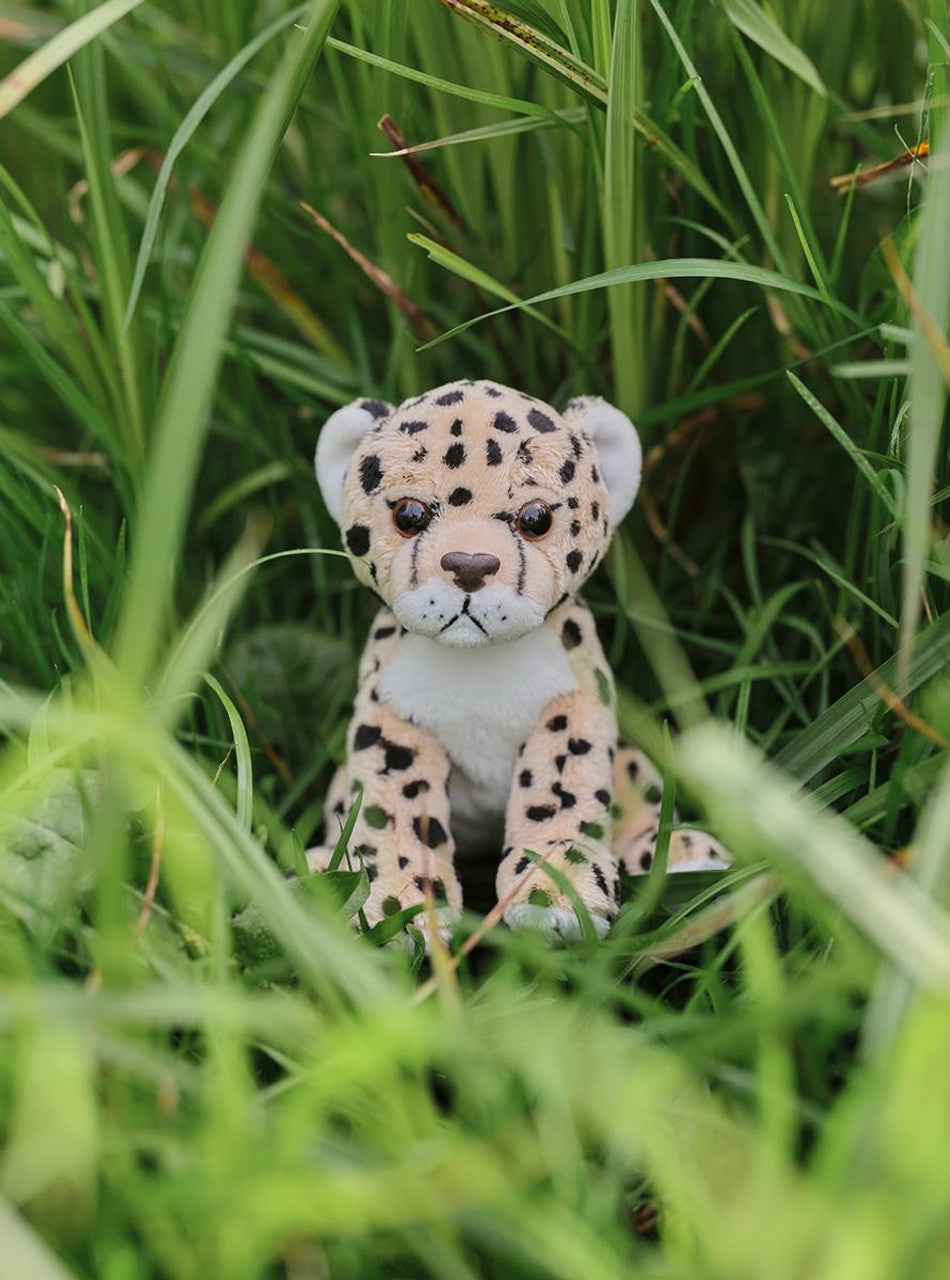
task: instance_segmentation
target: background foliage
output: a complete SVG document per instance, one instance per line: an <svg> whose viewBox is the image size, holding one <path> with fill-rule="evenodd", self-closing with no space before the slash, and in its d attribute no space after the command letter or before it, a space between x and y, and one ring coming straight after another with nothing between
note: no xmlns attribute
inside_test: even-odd
<svg viewBox="0 0 950 1280"><path fill-rule="evenodd" d="M0 6L1 66L16 75L0 85L0 717L6 741L0 761L0 1271L29 1277L612 1276L924 1277L948 1275L950 978L948 733L944 393L950 362L950 171L939 155L950 72L950 19L944 0L806 2L733 0L411 0L188 0L57 2ZM578 392L605 394L637 418L648 454L644 496L588 594L619 681L623 727L659 755L669 779L738 853L728 878L637 882L608 942L564 953L494 928L473 953L424 959L353 936L363 877L285 880L318 828L372 602L355 585L311 476L320 421L357 393L400 398L459 375L497 377L557 403ZM384 113L410 142L435 144L405 163L376 125ZM874 182L829 180L894 160Z"/></svg>

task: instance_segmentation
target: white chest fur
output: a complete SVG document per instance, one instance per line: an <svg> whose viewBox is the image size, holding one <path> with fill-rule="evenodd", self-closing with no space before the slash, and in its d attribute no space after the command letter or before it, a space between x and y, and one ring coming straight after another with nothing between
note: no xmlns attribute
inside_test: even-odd
<svg viewBox="0 0 950 1280"><path fill-rule="evenodd" d="M550 700L577 687L564 648L553 631L545 627L513 642L472 649L453 649L419 635L405 634L383 673L378 686L379 697L392 705L399 713L437 734L454 766L451 793L453 808L463 807L467 821L489 821L503 814L511 786L518 750Z"/></svg>

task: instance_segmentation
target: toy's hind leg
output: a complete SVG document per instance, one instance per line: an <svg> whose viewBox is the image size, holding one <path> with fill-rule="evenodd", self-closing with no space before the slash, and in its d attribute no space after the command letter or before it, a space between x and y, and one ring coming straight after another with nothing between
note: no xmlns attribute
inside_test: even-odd
<svg viewBox="0 0 950 1280"><path fill-rule="evenodd" d="M618 812L614 822L613 851L624 873L631 876L647 874L652 867L659 824L663 778L642 751L622 745L617 749L614 772L614 803ZM731 861L729 854L717 841L704 832L682 827L671 832L666 869L672 872L724 870Z"/></svg>
<svg viewBox="0 0 950 1280"><path fill-rule="evenodd" d="M305 855L309 866L312 871L326 870L332 857L342 824L350 807L348 789L348 777L346 767L341 765L334 774L328 789L324 808L323 831L322 843L307 850Z"/></svg>

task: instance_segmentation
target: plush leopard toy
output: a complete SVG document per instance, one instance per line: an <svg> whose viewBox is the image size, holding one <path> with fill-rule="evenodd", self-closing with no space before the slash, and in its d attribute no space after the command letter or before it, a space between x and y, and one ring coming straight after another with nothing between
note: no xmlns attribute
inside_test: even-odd
<svg viewBox="0 0 950 1280"><path fill-rule="evenodd" d="M661 778L640 752L618 745L614 687L589 611L576 594L607 551L611 533L631 508L639 483L642 455L636 431L626 416L599 398L572 399L562 414L526 394L486 381L460 381L406 401L398 407L366 398L334 412L322 430L316 452L316 473L327 508L339 523L357 575L383 601L361 661L355 711L348 735L347 760L332 782L325 809L331 820L325 845L307 852L312 869L326 869L343 816L361 787L364 797L350 847L366 868L372 889L364 910L369 924L430 898L436 903L443 937L463 904L454 858L500 851L496 889L510 927L534 926L553 938L576 940L582 931L563 880L567 879L586 908L599 936L605 936L619 908L620 871L641 875L651 867L658 824ZM719 845L702 832L674 831L667 865L674 870L723 869L729 860Z"/></svg>

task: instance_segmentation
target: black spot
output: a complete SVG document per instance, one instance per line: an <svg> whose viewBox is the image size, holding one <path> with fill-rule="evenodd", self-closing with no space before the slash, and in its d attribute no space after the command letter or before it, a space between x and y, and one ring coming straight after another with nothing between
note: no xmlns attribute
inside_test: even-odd
<svg viewBox="0 0 950 1280"><path fill-rule="evenodd" d="M378 576L377 572L377 568L375 562L371 562L369 568L370 566L370 574L374 582L377 581Z"/></svg>
<svg viewBox="0 0 950 1280"><path fill-rule="evenodd" d="M348 548L353 555L362 556L368 552L370 545L370 530L365 526L356 524L347 529L345 541Z"/></svg>
<svg viewBox="0 0 950 1280"><path fill-rule="evenodd" d="M545 805L537 805L528 807L526 814L527 818L532 821L537 822L543 821L553 817L556 812L555 806Z"/></svg>
<svg viewBox="0 0 950 1280"><path fill-rule="evenodd" d="M423 462L428 455L428 452L425 446L421 446L412 454L412 460L417 463Z"/></svg>
<svg viewBox="0 0 950 1280"><path fill-rule="evenodd" d="M605 789L601 788L596 790L594 794L596 799L605 807L609 806L611 803L611 793Z"/></svg>
<svg viewBox="0 0 950 1280"><path fill-rule="evenodd" d="M548 730L555 732L563 730L567 728L568 720L566 715L561 714L553 717L547 722L547 726Z"/></svg>
<svg viewBox="0 0 950 1280"><path fill-rule="evenodd" d="M491 386L487 386L483 389L486 395L492 398L499 398L502 394L502 392L496 388Z"/></svg>
<svg viewBox="0 0 950 1280"><path fill-rule="evenodd" d="M661 802L662 798L662 791L660 787L655 784L650 784L643 790L643 797L648 803L655 804Z"/></svg>
<svg viewBox="0 0 950 1280"><path fill-rule="evenodd" d="M641 868L645 871L649 871L652 865L653 859L653 855L651 851L646 851L640 856L639 863Z"/></svg>
<svg viewBox="0 0 950 1280"><path fill-rule="evenodd" d="M464 398L464 393L460 390L456 389L445 393L437 398L435 402L437 405L444 406L461 402Z"/></svg>
<svg viewBox="0 0 950 1280"><path fill-rule="evenodd" d="M371 883L378 877L378 867L372 863L367 864L364 864L363 870L365 871L368 881Z"/></svg>
<svg viewBox="0 0 950 1280"><path fill-rule="evenodd" d="M567 758L566 754L559 754L555 756L555 761L556 767L559 773L563 770Z"/></svg>
<svg viewBox="0 0 950 1280"><path fill-rule="evenodd" d="M577 458L581 457L583 450L583 446L577 435L571 433L569 437L573 454Z"/></svg>
<svg viewBox="0 0 950 1280"><path fill-rule="evenodd" d="M360 407L370 413L374 419L386 418L392 411L391 406L385 402L374 398L360 400Z"/></svg>
<svg viewBox="0 0 950 1280"><path fill-rule="evenodd" d="M404 433L411 436L427 429L429 424L423 421L410 421L401 423L399 430Z"/></svg>
<svg viewBox="0 0 950 1280"><path fill-rule="evenodd" d="M591 869L597 886L606 897L610 896L608 884L601 868L598 864L593 863Z"/></svg>
<svg viewBox="0 0 950 1280"><path fill-rule="evenodd" d="M568 741L568 749L572 755L583 755L588 753L591 749L591 745L590 741L580 738L570 738Z"/></svg>
<svg viewBox="0 0 950 1280"><path fill-rule="evenodd" d="M338 815L342 815L345 811L345 805L342 800L338 800L333 807L333 813Z"/></svg>
<svg viewBox="0 0 950 1280"><path fill-rule="evenodd" d="M515 874L518 875L522 874L531 864L531 859L526 856L522 856L517 863L514 869Z"/></svg>
<svg viewBox="0 0 950 1280"><path fill-rule="evenodd" d="M444 884L441 878L430 878L419 875L414 878L414 882L417 888L421 893L425 893L427 888L431 893L434 900L441 902L446 902L446 893Z"/></svg>
<svg viewBox="0 0 950 1280"><path fill-rule="evenodd" d="M562 482L567 483L574 478L575 470L575 464L573 460L568 459L561 466L558 473Z"/></svg>
<svg viewBox="0 0 950 1280"><path fill-rule="evenodd" d="M528 769L524 769L519 776L519 784L523 787L530 787L533 783L533 773Z"/></svg>
<svg viewBox="0 0 950 1280"><path fill-rule="evenodd" d="M449 468L454 469L459 467L465 461L466 453L464 445L460 442L456 442L449 447L443 456L443 461Z"/></svg>
<svg viewBox="0 0 950 1280"><path fill-rule="evenodd" d="M381 729L377 726L366 724L360 724L357 728L354 737L354 748L357 750L363 750L369 748L379 741L381 734Z"/></svg>
<svg viewBox="0 0 950 1280"><path fill-rule="evenodd" d="M577 537L581 531L581 523L575 519L570 522L570 533L572 537Z"/></svg>
<svg viewBox="0 0 950 1280"><path fill-rule="evenodd" d="M455 437L462 435L463 425L462 419L456 419L450 428L450 434Z"/></svg>
<svg viewBox="0 0 950 1280"><path fill-rule="evenodd" d="M515 433L518 429L515 420L510 415L503 411L499 411L496 415L494 421L494 427L498 430L504 433L509 434Z"/></svg>
<svg viewBox="0 0 950 1280"><path fill-rule="evenodd" d="M518 459L525 464L530 464L533 460L530 448L529 442L525 440L519 444L517 452Z"/></svg>
<svg viewBox="0 0 950 1280"><path fill-rule="evenodd" d="M579 506L579 500L574 497L569 497L567 500L567 504L570 510L577 510Z"/></svg>
<svg viewBox="0 0 950 1280"><path fill-rule="evenodd" d="M594 521L598 520L600 514L600 510L599 503L593 501L591 508L591 514Z"/></svg>
<svg viewBox="0 0 950 1280"><path fill-rule="evenodd" d="M560 782L555 782L551 788L552 792L559 798L562 809L568 809L573 807L576 803L576 795L564 789Z"/></svg>
<svg viewBox="0 0 950 1280"><path fill-rule="evenodd" d="M496 440L489 438L486 445L487 463L490 466L500 465L502 459L502 451L500 446Z"/></svg>
<svg viewBox="0 0 950 1280"><path fill-rule="evenodd" d="M419 779L405 785L402 789L403 796L410 799L416 798L421 792L425 792L429 790L429 783L423 779Z"/></svg>
<svg viewBox="0 0 950 1280"><path fill-rule="evenodd" d="M367 494L371 493L377 489L382 479L382 471L379 458L375 455L371 455L362 459L360 466L360 474L362 487Z"/></svg>
<svg viewBox="0 0 950 1280"><path fill-rule="evenodd" d="M631 759L627 764L627 774L631 779L635 778L639 774L640 768L639 762L635 759Z"/></svg>
<svg viewBox="0 0 950 1280"><path fill-rule="evenodd" d="M362 843L355 846L353 851L363 859L374 859L377 855L377 850L375 846L367 843Z"/></svg>
<svg viewBox="0 0 950 1280"><path fill-rule="evenodd" d="M575 620L568 618L563 624L561 636L563 646L567 649L572 649L581 644L582 636L580 628Z"/></svg>
<svg viewBox="0 0 950 1280"><path fill-rule="evenodd" d="M615 902L619 905L621 898L621 882L619 876L618 876L613 885L613 897Z"/></svg>
<svg viewBox="0 0 950 1280"><path fill-rule="evenodd" d="M381 626L374 631L373 638L377 640L382 640L396 633L396 626Z"/></svg>
<svg viewBox="0 0 950 1280"><path fill-rule="evenodd" d="M582 554L576 549L569 552L566 557L566 562L569 569L572 573L577 571L580 567L582 562Z"/></svg>
<svg viewBox="0 0 950 1280"><path fill-rule="evenodd" d="M402 771L410 767L415 758L416 752L411 748L390 742L385 745L385 765L387 771Z"/></svg>
<svg viewBox="0 0 950 1280"><path fill-rule="evenodd" d="M397 860L399 868L404 870L409 864L409 858L403 855L399 855Z"/></svg>
<svg viewBox="0 0 950 1280"><path fill-rule="evenodd" d="M438 819L430 816L426 819L417 816L413 820L413 829L418 839L432 849L446 842L447 834Z"/></svg>
<svg viewBox="0 0 950 1280"><path fill-rule="evenodd" d="M528 414L528 422L534 429L540 433L548 433L556 430L556 426L550 417L536 408L532 408Z"/></svg>
<svg viewBox="0 0 950 1280"><path fill-rule="evenodd" d="M451 492L448 499L450 505L455 506L460 506L468 504L472 499L472 495L471 491L463 487L458 487Z"/></svg>
<svg viewBox="0 0 950 1280"><path fill-rule="evenodd" d="M591 472L591 477L594 483L598 483L600 479L600 475L596 466L593 466Z"/></svg>

